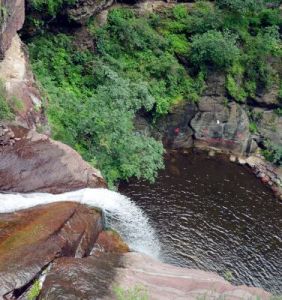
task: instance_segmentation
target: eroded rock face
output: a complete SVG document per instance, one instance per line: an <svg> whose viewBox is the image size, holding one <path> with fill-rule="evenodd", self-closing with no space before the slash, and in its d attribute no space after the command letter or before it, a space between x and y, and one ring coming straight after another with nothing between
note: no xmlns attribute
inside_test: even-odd
<svg viewBox="0 0 282 300"><path fill-rule="evenodd" d="M10 127L13 137L14 142L10 145L0 147L0 190L12 192L33 192L37 191L53 193L61 193L77 189L86 188L106 187L106 184L99 171L93 168L81 158L79 154L68 146L62 143L54 141L45 135L39 134L21 127Z"/></svg>
<svg viewBox="0 0 282 300"><path fill-rule="evenodd" d="M0 215L0 297L9 294L8 299L12 297L12 292L16 289L21 289L24 293L25 286L31 282L42 270L56 258L63 256L70 256L83 257L89 255L97 237L102 229L102 221L100 213L85 206L76 203L68 202L60 202L21 211L14 213Z"/></svg>
<svg viewBox="0 0 282 300"><path fill-rule="evenodd" d="M0 64L0 79L4 84L6 91L6 97L8 102L15 103L10 105L15 108L16 121L21 124L30 128L35 128L38 126L43 126L47 122L43 112L40 93L35 83L35 81L29 65L29 61L23 45L18 35L16 35L12 38L10 47L6 51L4 59Z"/></svg>
<svg viewBox="0 0 282 300"><path fill-rule="evenodd" d="M191 126L194 131L195 141L196 146L205 148L212 147L220 148L231 151L233 153L243 154L247 151L249 138L250 138L249 127L249 120L247 115L241 106L233 102L227 105L223 104L223 100L217 98L203 97L199 103L199 111L191 122Z"/></svg>
<svg viewBox="0 0 282 300"><path fill-rule="evenodd" d="M85 24L90 17L96 15L101 11L106 8L110 6L114 3L114 0L78 0L75 5L71 7L66 9L68 15L71 20L81 24Z"/></svg>
<svg viewBox="0 0 282 300"><path fill-rule="evenodd" d="M0 25L0 60L2 60L5 54L6 50L9 49L13 38L16 34L18 30L22 28L24 22L25 14L24 0L1 0Z"/></svg>
<svg viewBox="0 0 282 300"><path fill-rule="evenodd" d="M259 118L258 125L258 129L259 133L264 141L267 140L271 141L273 143L278 145L282 145L282 116L278 116L273 110L267 110L257 109L254 111L258 114Z"/></svg>

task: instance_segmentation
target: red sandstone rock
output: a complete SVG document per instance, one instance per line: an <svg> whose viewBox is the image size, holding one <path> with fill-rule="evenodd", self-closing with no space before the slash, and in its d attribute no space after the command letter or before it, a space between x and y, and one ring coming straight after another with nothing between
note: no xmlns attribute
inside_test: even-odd
<svg viewBox="0 0 282 300"><path fill-rule="evenodd" d="M92 252L92 255L99 256L104 252L109 253L125 253L130 251L130 250L127 244L123 241L118 233L112 230L108 230L106 231L102 231L99 235Z"/></svg>
<svg viewBox="0 0 282 300"><path fill-rule="evenodd" d="M79 154L68 146L59 142L54 141L45 135L39 134L21 127L12 128L15 135L15 139L20 138L11 146L0 146L0 190L4 191L23 192L32 192L37 191L55 193L60 193L77 189L86 188L106 187L106 184L99 171L95 169L83 160Z"/></svg>
<svg viewBox="0 0 282 300"><path fill-rule="evenodd" d="M214 273L191 269L177 267L156 261L144 255L136 253L127 253L123 255L123 261L124 267L119 269L113 283L125 288L130 288L141 284L148 292L150 300L168 300L211 299L239 300L246 299L254 300L257 299L269 299L271 295L261 289L244 286L233 286L228 282L218 275Z"/></svg>
<svg viewBox="0 0 282 300"><path fill-rule="evenodd" d="M30 282L45 267L56 258L63 256L71 256L82 257L88 255L91 251L98 235L102 228L101 214L96 211L79 204L70 202L60 202L21 211L11 214L0 214L0 298L9 293L8 300L13 296L10 293L16 289L20 289Z"/></svg>
<svg viewBox="0 0 282 300"><path fill-rule="evenodd" d="M121 255L104 254L99 257L89 257L81 259L69 258L59 258L53 265L46 278L39 299L46 299L50 300L61 299L117 299L114 294L113 289L117 286L125 290L133 288L140 285L146 290L150 300L167 300L212 299L241 300L243 299L254 300L258 299L265 300L270 298L270 294L258 288L242 286L233 286L217 274L203 271L177 267L159 262L144 255L136 253L128 253Z"/></svg>

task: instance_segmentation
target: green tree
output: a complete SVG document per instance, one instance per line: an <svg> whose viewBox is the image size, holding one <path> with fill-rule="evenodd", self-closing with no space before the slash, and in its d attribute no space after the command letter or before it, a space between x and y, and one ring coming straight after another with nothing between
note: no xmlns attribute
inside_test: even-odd
<svg viewBox="0 0 282 300"><path fill-rule="evenodd" d="M240 51L236 44L237 37L229 32L222 32L211 30L207 32L202 34L198 34L192 37L191 50L191 59L195 66L206 67L204 66L217 68L224 69L232 65L233 62L237 60L240 54Z"/></svg>

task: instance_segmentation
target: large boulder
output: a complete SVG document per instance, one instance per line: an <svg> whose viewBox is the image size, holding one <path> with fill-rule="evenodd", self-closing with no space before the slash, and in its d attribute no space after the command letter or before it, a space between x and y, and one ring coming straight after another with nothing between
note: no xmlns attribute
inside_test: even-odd
<svg viewBox="0 0 282 300"><path fill-rule="evenodd" d="M197 105L183 102L172 108L168 115L159 119L156 125L154 134L158 137L164 137L163 140L165 145L171 148L176 149L182 148L183 149L189 148L193 146L193 131L190 126L190 122L198 111Z"/></svg>
<svg viewBox="0 0 282 300"><path fill-rule="evenodd" d="M0 139L0 190L4 191L23 192L32 192L36 191L54 193L61 193L77 189L86 188L106 187L106 184L99 171L95 169L85 162L79 154L71 148L63 143L51 140L47 135L40 134L22 127L12 127L2 129L3 136Z"/></svg>
<svg viewBox="0 0 282 300"><path fill-rule="evenodd" d="M102 228L102 219L100 213L94 210L80 204L69 202L60 202L25 210L7 214L0 214L0 299L6 295L6 299L13 299L13 295L23 293L37 276L52 262L57 258L63 256L68 256L83 257L89 255Z"/></svg>
<svg viewBox="0 0 282 300"><path fill-rule="evenodd" d="M239 105L233 102L226 104L224 98L204 96L199 103L199 111L191 122L191 126L194 131L195 142L196 146L205 148L212 147L218 148L238 154L242 154L247 151L249 144L250 137L249 126L249 119L244 109Z"/></svg>
<svg viewBox="0 0 282 300"><path fill-rule="evenodd" d="M2 0L0 3L0 61L4 57L6 50L9 49L13 38L16 35L17 31L21 29L23 25L25 17L25 6L24 0Z"/></svg>
<svg viewBox="0 0 282 300"><path fill-rule="evenodd" d="M268 140L274 144L278 145L282 145L282 116L280 116L272 110L265 110L257 108L254 111L258 117L258 121L257 128L258 126L258 131L262 138L262 142Z"/></svg>
<svg viewBox="0 0 282 300"><path fill-rule="evenodd" d="M89 257L81 259L65 258L58 259L52 266L46 277L39 299L117 299L114 292L115 287L120 290L135 289L138 295L137 287L141 285L150 300L161 300L218 299L234 300L245 299L253 300L258 299L270 299L270 295L261 289L243 286L233 286L217 274L198 270L177 267L162 263L144 255L139 253L126 253L121 255L106 254L98 258L94 257Z"/></svg>

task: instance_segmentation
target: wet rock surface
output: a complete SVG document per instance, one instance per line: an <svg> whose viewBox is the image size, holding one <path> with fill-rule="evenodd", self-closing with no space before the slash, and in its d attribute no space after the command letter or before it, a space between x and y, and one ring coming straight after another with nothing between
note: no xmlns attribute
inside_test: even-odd
<svg viewBox="0 0 282 300"><path fill-rule="evenodd" d="M256 156L251 156L240 162L243 164L246 164L250 166L257 177L260 178L263 183L271 187L271 188L276 196L280 197L281 200L282 198L282 168L277 166L275 166L269 162L265 161L262 157Z"/></svg>
<svg viewBox="0 0 282 300"><path fill-rule="evenodd" d="M102 228L102 222L100 213L85 206L76 203L68 202L61 202L33 208L14 213L4 214L0 214L0 296L7 295L6 299L12 299L13 291L17 289L23 291L41 271L58 257L67 256L83 257L89 255L94 245L96 239Z"/></svg>
<svg viewBox="0 0 282 300"><path fill-rule="evenodd" d="M81 158L79 154L68 146L62 143L54 141L45 135L39 134L33 131L30 131L22 127L11 127L5 135L3 140L8 139L8 144L0 147L0 188L2 191L17 192L33 192L38 191L42 192L59 193L87 187L95 188L96 187L105 187L106 184L99 171L93 168ZM4 138L8 135L12 137L13 143L10 138Z"/></svg>
<svg viewBox="0 0 282 300"><path fill-rule="evenodd" d="M112 230L105 230L100 233L98 237L94 247L91 254L97 256L99 256L104 253L126 253L130 251L130 250L127 244L123 241L118 233Z"/></svg>

